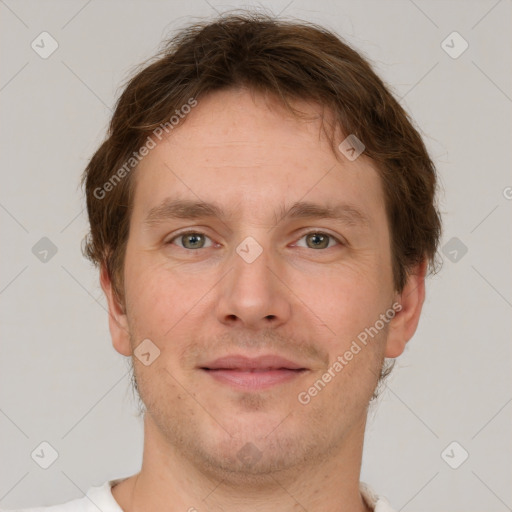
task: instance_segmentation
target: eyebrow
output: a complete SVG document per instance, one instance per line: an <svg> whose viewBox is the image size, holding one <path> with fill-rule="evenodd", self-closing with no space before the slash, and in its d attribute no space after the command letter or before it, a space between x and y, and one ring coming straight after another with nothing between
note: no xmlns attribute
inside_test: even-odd
<svg viewBox="0 0 512 512"><path fill-rule="evenodd" d="M370 227L369 217L354 205L347 204L327 205L320 205L315 203L301 201L295 203L288 208L282 206L278 215L274 216L275 225L285 218L290 219L331 219L340 221L350 226L356 226L360 225ZM158 205L150 209L144 221L146 225L151 226L156 225L171 219L194 219L215 217L222 220L228 217L225 211L219 206L213 203L196 200L166 198Z"/></svg>

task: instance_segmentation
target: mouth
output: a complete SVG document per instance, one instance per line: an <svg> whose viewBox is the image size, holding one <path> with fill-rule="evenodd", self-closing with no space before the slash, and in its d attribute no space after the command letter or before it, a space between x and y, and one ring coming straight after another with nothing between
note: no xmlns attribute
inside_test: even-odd
<svg viewBox="0 0 512 512"><path fill-rule="evenodd" d="M251 358L239 355L232 355L215 360L200 367L200 369L216 381L222 384L229 385L240 390L259 390L264 389L291 381L308 372L308 368L302 365L276 355L268 355L255 358Z"/></svg>

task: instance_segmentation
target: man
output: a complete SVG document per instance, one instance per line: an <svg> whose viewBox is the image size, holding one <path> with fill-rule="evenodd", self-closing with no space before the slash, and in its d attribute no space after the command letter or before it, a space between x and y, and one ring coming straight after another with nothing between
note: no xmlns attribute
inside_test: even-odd
<svg viewBox="0 0 512 512"><path fill-rule="evenodd" d="M226 16L212 22L191 26L179 33L155 60L130 80L116 106L108 136L83 173L91 231L85 254L100 267L100 282L108 300L112 343L119 353L132 358L135 384L143 404L145 437L141 472L91 489L84 498L44 510L63 511L284 511L333 512L392 511L391 505L359 480L367 410L379 384L390 371L388 360L398 357L416 330L424 300L426 271L435 259L441 224L435 204L436 172L423 143L403 110L363 58L334 35L320 27L250 14Z"/></svg>

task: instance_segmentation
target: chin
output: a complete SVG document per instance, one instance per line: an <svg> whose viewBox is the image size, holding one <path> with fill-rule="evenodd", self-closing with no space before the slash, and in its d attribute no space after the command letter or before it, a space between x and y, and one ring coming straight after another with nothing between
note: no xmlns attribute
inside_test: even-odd
<svg viewBox="0 0 512 512"><path fill-rule="evenodd" d="M203 431L196 436L193 443L189 445L188 460L192 459L206 470L219 477L219 472L223 473L223 478L233 479L237 473L239 479L246 481L249 476L262 477L280 471L296 468L312 457L322 448L318 445L319 439L309 439L302 433L295 430L290 423L285 424L288 420L283 414L277 420L271 415L272 422L268 418L261 418L257 421L250 418L230 424L229 434L217 425L216 431Z"/></svg>

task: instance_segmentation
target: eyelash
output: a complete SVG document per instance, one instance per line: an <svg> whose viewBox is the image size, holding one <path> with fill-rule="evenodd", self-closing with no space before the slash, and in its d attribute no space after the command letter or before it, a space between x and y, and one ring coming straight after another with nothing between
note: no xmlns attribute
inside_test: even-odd
<svg viewBox="0 0 512 512"><path fill-rule="evenodd" d="M337 241L337 245L345 246L345 243L330 233L318 230L312 230L307 232L303 233L299 239L300 240L308 235L313 234L327 235L330 239ZM187 235L201 235L211 240L211 238L203 232L193 230L195 231L188 231L182 232L176 235L172 238L165 242L166 245L172 245L172 242L178 239ZM189 249L184 247L178 246L180 248L191 252L209 248L210 247L204 247L197 249ZM325 248L319 250L324 250L332 248L332 245ZM307 246L303 248L308 248Z"/></svg>

